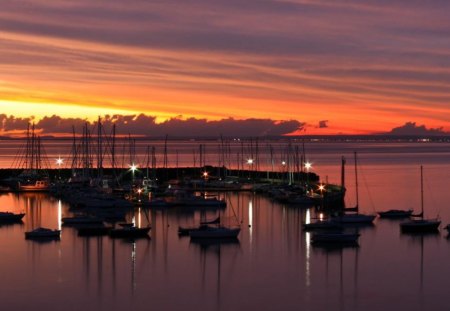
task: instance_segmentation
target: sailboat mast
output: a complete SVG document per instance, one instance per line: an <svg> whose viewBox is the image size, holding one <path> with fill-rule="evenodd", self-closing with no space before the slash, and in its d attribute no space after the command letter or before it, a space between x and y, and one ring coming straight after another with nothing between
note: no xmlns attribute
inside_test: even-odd
<svg viewBox="0 0 450 311"><path fill-rule="evenodd" d="M112 133L112 145L111 150L112 164L112 168L115 175L115 158L116 154L115 153L116 131L116 126L117 125L113 124Z"/></svg>
<svg viewBox="0 0 450 311"><path fill-rule="evenodd" d="M345 167L346 161L344 156L342 156L341 163L341 190L344 191L345 187Z"/></svg>
<svg viewBox="0 0 450 311"><path fill-rule="evenodd" d="M421 182L421 213L423 219L424 217L424 205L423 188L423 166L420 166Z"/></svg>
<svg viewBox="0 0 450 311"><path fill-rule="evenodd" d="M102 129L101 118L99 115L97 123L97 176L99 179L103 177L103 160L102 133Z"/></svg>
<svg viewBox="0 0 450 311"><path fill-rule="evenodd" d="M359 198L358 183L358 179L357 162L357 153L355 150L354 155L355 173L355 178L356 196L356 208L359 208Z"/></svg>

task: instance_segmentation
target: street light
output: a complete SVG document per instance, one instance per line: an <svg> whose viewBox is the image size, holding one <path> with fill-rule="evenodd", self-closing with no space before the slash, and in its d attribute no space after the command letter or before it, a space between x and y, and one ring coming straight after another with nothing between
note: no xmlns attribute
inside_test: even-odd
<svg viewBox="0 0 450 311"><path fill-rule="evenodd" d="M138 195L138 201L140 204L141 200L141 196L142 190L140 187L137 191Z"/></svg>
<svg viewBox="0 0 450 311"><path fill-rule="evenodd" d="M325 185L321 183L318 188L320 192L321 196L321 208L323 208L324 203L324 199L323 192L325 189Z"/></svg>
<svg viewBox="0 0 450 311"><path fill-rule="evenodd" d="M309 162L305 162L304 166L306 170L306 183L308 187L309 184L309 171L312 167L312 164Z"/></svg>
<svg viewBox="0 0 450 311"><path fill-rule="evenodd" d="M205 180L208 179L208 175L209 175L207 171L204 171L202 174L202 175Z"/></svg>
<svg viewBox="0 0 450 311"><path fill-rule="evenodd" d="M56 158L56 163L58 166L58 181L60 178L60 170L62 163L63 165L64 160L59 156L57 160Z"/></svg>
<svg viewBox="0 0 450 311"><path fill-rule="evenodd" d="M63 159L59 157L60 158L56 159L56 164L60 167L63 163L64 160Z"/></svg>
<svg viewBox="0 0 450 311"><path fill-rule="evenodd" d="M253 165L254 161L253 159L249 158L248 160L247 158L247 163L249 166L249 180L251 176L251 169Z"/></svg>
<svg viewBox="0 0 450 311"><path fill-rule="evenodd" d="M286 164L287 164L285 160L283 160L281 161L282 169L282 174L281 174L283 181L284 181L286 170Z"/></svg>
<svg viewBox="0 0 450 311"><path fill-rule="evenodd" d="M132 183L134 183L135 177L135 171L137 170L138 166L139 165L137 165L133 163L133 164L130 165L130 169L132 173Z"/></svg>
<svg viewBox="0 0 450 311"><path fill-rule="evenodd" d="M321 193L322 196L323 194L324 189L325 191L325 186L326 185L320 184L318 188Z"/></svg>
<svg viewBox="0 0 450 311"><path fill-rule="evenodd" d="M304 165L304 166L308 172L310 172L308 171L312 168L312 164L310 162L306 162Z"/></svg>

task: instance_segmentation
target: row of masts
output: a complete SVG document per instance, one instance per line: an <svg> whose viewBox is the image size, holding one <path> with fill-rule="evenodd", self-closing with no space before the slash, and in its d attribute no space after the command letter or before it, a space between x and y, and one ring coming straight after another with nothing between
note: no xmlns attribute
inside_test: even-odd
<svg viewBox="0 0 450 311"><path fill-rule="evenodd" d="M215 151L211 151L215 148L209 144L200 143L197 149L192 149L192 161L193 167L204 168L208 166L218 167L217 176L227 177L229 169L245 172L260 172L262 168L266 169L268 178L270 172L282 172L286 177L289 183L293 183L295 174L309 172L304 143L300 145L293 145L291 141L276 150L274 146L268 143L262 145L258 139L238 140L224 139L221 135ZM137 152L136 139L129 134L126 140L121 135L122 149L119 153L118 142L115 124L108 131L103 125L100 116L95 124L91 126L86 122L82 129L81 135L76 133L75 127L72 128L72 144L69 161L73 176L86 179L93 178L102 178L105 168L111 168L114 173L117 169L116 177L120 176L120 169L140 166L148 178L154 178L158 163L156 146L147 145L144 159L138 159ZM39 136L35 134L35 125L29 125L27 132L27 141L23 155L16 168L20 168L30 171L39 170L50 167ZM179 167L179 151L175 150L175 159L171 158L171 164L169 159L168 136L166 136L163 143L162 168ZM214 159L208 158L208 153L217 155ZM264 157L260 156L264 152Z"/></svg>
<svg viewBox="0 0 450 311"><path fill-rule="evenodd" d="M12 167L15 168L22 169L24 175L36 175L41 174L45 175L46 170L50 167L47 156L42 144L40 136L36 134L35 128L35 124L28 124L26 134L26 143L24 148L19 149L19 151L13 162Z"/></svg>

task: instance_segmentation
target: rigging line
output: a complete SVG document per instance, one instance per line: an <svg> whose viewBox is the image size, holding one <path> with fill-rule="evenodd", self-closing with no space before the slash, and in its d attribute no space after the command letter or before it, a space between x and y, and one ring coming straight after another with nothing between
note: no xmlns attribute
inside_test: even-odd
<svg viewBox="0 0 450 311"><path fill-rule="evenodd" d="M234 216L238 224L240 225L241 223L239 220L239 219L236 213L232 203L230 197L227 197L229 203L232 210Z"/></svg>
<svg viewBox="0 0 450 311"><path fill-rule="evenodd" d="M429 182L427 177L428 176L424 175L424 181L427 191L428 195L429 193L430 200L432 204L432 206L437 207L437 211L436 209L438 216L440 213L440 207L437 203L435 199L432 190L431 192L432 188L430 186L430 182Z"/></svg>
<svg viewBox="0 0 450 311"><path fill-rule="evenodd" d="M364 185L368 195L369 201L373 211L375 211L375 205L369 188L368 185L365 174L364 170L361 168L360 170Z"/></svg>
<svg viewBox="0 0 450 311"><path fill-rule="evenodd" d="M12 164L11 163L11 167L12 169L21 168L20 166L23 165L23 158L25 158L26 150L26 145L22 145L17 151ZM16 166L17 164L17 168Z"/></svg>

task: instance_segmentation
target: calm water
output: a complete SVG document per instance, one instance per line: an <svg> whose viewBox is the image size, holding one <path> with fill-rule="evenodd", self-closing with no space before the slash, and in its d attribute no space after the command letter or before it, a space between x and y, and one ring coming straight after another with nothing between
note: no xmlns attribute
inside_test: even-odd
<svg viewBox="0 0 450 311"><path fill-rule="evenodd" d="M301 223L315 215L313 211L273 203L269 199L249 193L226 194L230 204L223 214L230 216L232 205L243 223L238 243L215 244L209 243L198 244L177 235L177 226L198 223L201 211L178 209L145 213L137 209L126 216L143 225L152 223L151 239L132 242L113 240L108 237L94 238L79 238L75 229L63 226L61 241L42 243L24 240L24 232L39 226L55 228L60 227L60 218L71 214L67 205L51 197L41 194L4 194L0 196L0 210L25 211L24 223L0 227L0 299L3 310L168 310L383 310L431 310L446 309L448 304L447 282L450 275L450 244L443 229L436 235L419 236L401 235L398 222L377 219L374 226L360 229L359 248L324 249L310 245L310 235L301 231ZM424 164L426 214L431 217L439 216L445 225L450 222L450 146L446 144L375 144L363 143L321 144L306 145L308 156L313 163L313 170L331 182L340 181L340 156L348 157L347 178L348 191L347 202L354 203L352 152L358 149L360 162L360 205L363 213L394 208L420 208L419 165ZM216 213L208 211L207 216L212 218ZM58 154L58 150L53 149L49 154Z"/></svg>

